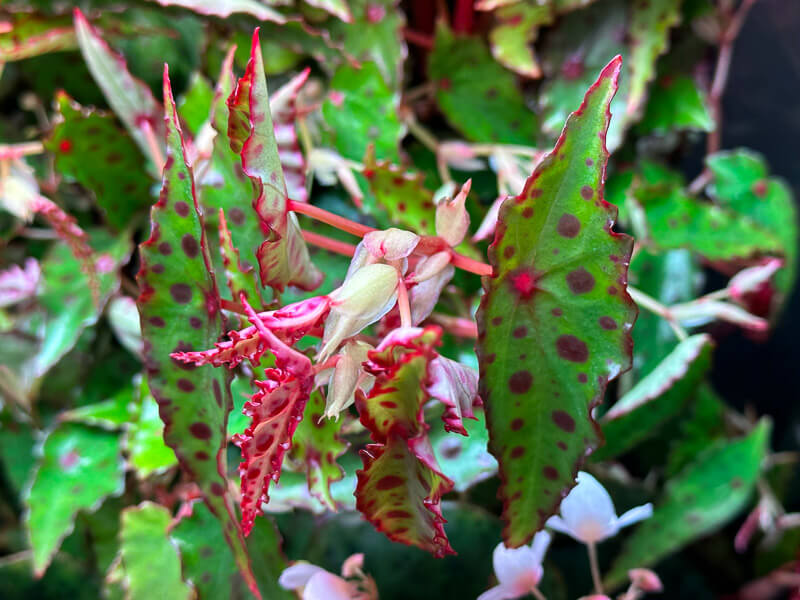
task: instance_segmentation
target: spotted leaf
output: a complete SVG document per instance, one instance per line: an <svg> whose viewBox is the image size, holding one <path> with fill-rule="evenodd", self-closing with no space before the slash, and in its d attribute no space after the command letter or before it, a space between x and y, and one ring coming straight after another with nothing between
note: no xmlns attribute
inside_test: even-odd
<svg viewBox="0 0 800 600"><path fill-rule="evenodd" d="M526 3L522 2L500 8L494 13L498 23L490 32L490 38L492 55L505 66L522 75L533 78L541 77L541 69L532 49L532 45L538 36L539 27L550 24L555 16L551 4Z"/></svg>
<svg viewBox="0 0 800 600"><path fill-rule="evenodd" d="M610 118L609 105L615 92L622 59L618 57L606 66L580 106L569 118L553 151L541 162L526 183L522 194L503 203L493 244L488 254L495 273L484 281L486 293L478 313L478 349L481 371L480 393L486 405L491 451L500 464L505 542L514 548L528 541L558 507L561 499L574 485L574 476L586 456L602 442L600 432L590 410L601 401L608 381L630 366L630 328L637 312L626 290L627 267L631 251L631 238L611 232L617 210L603 200L604 171L608 156L604 141Z"/></svg>
<svg viewBox="0 0 800 600"><path fill-rule="evenodd" d="M262 283L282 291L287 284L309 290L318 286L324 276L314 266L310 259L294 214L287 211L287 193L270 106L263 61L257 29L253 36L250 58L244 75L227 101L230 112L228 134L232 149L241 155L242 167L253 183L255 190L254 207L259 217L262 231L266 239L259 247L257 255Z"/></svg>
<svg viewBox="0 0 800 600"><path fill-rule="evenodd" d="M763 419L747 436L737 440L719 443L702 453L678 475L667 483L663 498L656 505L653 516L639 525L629 539L606 577L607 582L613 586L624 584L629 569L636 567L648 567L691 542L716 530L731 519L745 507L753 492L768 448L770 423Z"/></svg>
<svg viewBox="0 0 800 600"><path fill-rule="evenodd" d="M222 331L219 297L205 240L204 225L195 194L193 173L186 160L181 131L166 69L164 79L165 120L167 135L167 153L160 198L151 213L152 226L150 238L140 246L141 267L137 278L141 292L138 302L145 345L144 354L151 392L159 405L161 419L164 423L164 441L174 450L180 465L199 486L211 511L222 521L225 534L238 566L253 590L257 593L240 529L237 525L225 476L226 423L231 404L228 379L224 371L215 371L212 367L181 364L170 357L171 352L201 350L213 345Z"/></svg>
<svg viewBox="0 0 800 600"><path fill-rule="evenodd" d="M253 303L261 299L261 291L252 268L248 270L241 262L239 251L234 245L226 220L224 210L220 207L218 216L219 220L219 245L224 267L227 285L233 298L238 298L243 292Z"/></svg>
<svg viewBox="0 0 800 600"><path fill-rule="evenodd" d="M159 134L163 131L160 120L161 108L146 85L131 75L122 56L110 48L77 7L74 11L74 22L78 43L88 68L109 104L128 130L145 155L154 158L149 139L159 144L161 138Z"/></svg>
<svg viewBox="0 0 800 600"><path fill-rule="evenodd" d="M345 422L345 418L336 420L324 418L325 399L321 392L316 391L311 396L305 408L305 414L294 435L291 457L305 466L308 488L311 494L330 510L336 510L338 506L331 493L330 484L343 479L343 471L335 460L346 451L348 444L338 436Z"/></svg>
<svg viewBox="0 0 800 600"><path fill-rule="evenodd" d="M55 155L56 167L60 173L76 180L83 186L94 193L98 205L104 214L107 222L117 229L122 229L131 223L131 218L151 205L150 179L141 169L142 156L132 139L117 127L112 116L89 109L84 109L63 92L59 92L56 97L59 116L51 135L45 142L45 147Z"/></svg>

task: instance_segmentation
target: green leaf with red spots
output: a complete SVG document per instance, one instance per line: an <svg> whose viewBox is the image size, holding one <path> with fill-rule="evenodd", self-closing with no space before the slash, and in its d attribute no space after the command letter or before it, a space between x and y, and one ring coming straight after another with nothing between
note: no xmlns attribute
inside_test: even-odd
<svg viewBox="0 0 800 600"><path fill-rule="evenodd" d="M74 11L74 22L78 43L88 68L109 104L125 126L144 154L154 160L150 140L158 146L163 138L160 116L162 110L148 87L142 82L131 75L122 56L110 48L77 7ZM147 129L153 134L148 140Z"/></svg>
<svg viewBox="0 0 800 600"><path fill-rule="evenodd" d="M321 392L317 390L310 397L305 409L303 419L295 431L290 458L304 465L306 473L309 492L321 503L330 510L337 510L337 504L331 493L330 484L339 481L343 478L343 471L335 460L347 451L348 444L338 436L345 422L344 419L335 420L324 418L325 399Z"/></svg>
<svg viewBox="0 0 800 600"><path fill-rule="evenodd" d="M521 2L499 8L494 13L497 23L489 35L493 57L506 67L524 76L535 78L541 77L541 69L532 49L532 45L538 36L539 27L550 24L555 17L552 6L548 4L530 3Z"/></svg>
<svg viewBox="0 0 800 600"><path fill-rule="evenodd" d="M254 208L258 214L265 241L258 247L257 256L262 284L282 291L287 284L310 290L318 286L323 276L311 261L294 214L287 211L287 191L276 138L257 29L253 37L250 59L244 76L240 79L233 93L227 101L230 112L228 123L228 135L232 149L241 155L243 172L252 180L255 191Z"/></svg>
<svg viewBox="0 0 800 600"><path fill-rule="evenodd" d="M553 151L543 159L526 183L522 194L503 203L489 257L495 273L483 281L486 292L477 314L479 335L477 347L481 370L480 394L485 402L492 454L499 460L505 543L513 548L526 543L557 509L563 496L575 485L574 477L586 456L600 445L603 439L590 411L602 400L607 382L631 366L630 329L637 311L625 288L632 240L611 231L617 210L603 200L603 179L608 156L604 141L610 118L608 108L616 89L621 60L619 56L606 66L578 109L569 118Z"/></svg>
<svg viewBox="0 0 800 600"><path fill-rule="evenodd" d="M374 146L376 156L381 159L399 162L399 144L405 130L398 117L399 97L384 81L376 65L368 61L359 68L347 65L338 68L331 81L328 95L321 108L326 126L331 130L327 132L328 141L343 157L355 161L361 161L370 145Z"/></svg>
<svg viewBox="0 0 800 600"><path fill-rule="evenodd" d="M436 210L433 201L433 193L424 187L424 176L420 173L411 173L387 161L376 161L374 147L370 146L364 159L364 174L376 201L387 213L392 224L422 234L435 235L435 222Z"/></svg>
<svg viewBox="0 0 800 600"><path fill-rule="evenodd" d="M167 156L159 202L151 209L152 229L150 238L140 246L141 268L137 278L141 291L138 301L145 347L145 359L151 392L159 404L161 417L165 425L164 440L174 451L181 466L199 486L212 512L222 521L226 537L241 571L255 589L241 532L237 525L225 475L226 422L231 405L228 374L209 366L194 367L176 362L169 356L173 352L205 349L214 345L222 331L220 300L205 240L204 225L194 191L193 173L186 161L181 132L168 78L165 70L164 96L166 110Z"/></svg>
<svg viewBox="0 0 800 600"><path fill-rule="evenodd" d="M59 115L51 135L45 142L45 147L55 155L55 162L57 170L93 192L98 205L105 216L106 221L116 229L122 229L131 224L132 218L151 205L150 178L141 170L142 156L134 141L115 124L113 117L90 109L84 109L68 97L63 91L56 96Z"/></svg>
<svg viewBox="0 0 800 600"><path fill-rule="evenodd" d="M670 30L679 23L681 16L681 0L633 0L630 30L630 38L631 49L628 61L630 83L626 111L630 119L640 115L645 100L648 85L655 75L657 58L666 51L669 41Z"/></svg>
<svg viewBox="0 0 800 600"><path fill-rule="evenodd" d="M637 526L605 578L610 586L622 585L627 579L629 569L637 567L649 567L686 545L718 529L746 507L754 489L767 453L771 427L767 420L763 420L746 436L737 440L720 443L701 454L677 476L667 483L663 498L656 505L653 516Z"/></svg>
<svg viewBox="0 0 800 600"><path fill-rule="evenodd" d="M242 292L253 303L262 303L261 291L252 268L245 268L240 259L239 251L234 245L225 217L224 211L221 207L218 214L219 222L219 247L223 262L227 285L233 299L238 299Z"/></svg>
<svg viewBox="0 0 800 600"><path fill-rule="evenodd" d="M513 75L494 60L489 50L480 38L455 35L444 23L437 27L434 49L430 55L428 65L430 78L436 85L436 100L451 126L473 142L519 144L528 146L534 144L539 136L536 115L527 107Z"/></svg>
<svg viewBox="0 0 800 600"><path fill-rule="evenodd" d="M92 512L98 509L106 497L121 494L124 489L124 463L118 434L78 424L67 424L59 426L47 435L39 453L40 457L30 489L25 500L27 508L25 519L33 554L33 568L38 577L42 575L67 534L72 531L77 514L81 511Z"/></svg>
<svg viewBox="0 0 800 600"><path fill-rule="evenodd" d="M194 597L190 586L182 580L181 561L177 548L168 535L171 526L172 516L167 508L150 502L143 502L142 504L124 509L121 514L120 543L120 564L123 571L123 585L126 591L126 600L144 600L160 597L178 600L189 600Z"/></svg>
<svg viewBox="0 0 800 600"><path fill-rule="evenodd" d="M71 20L67 17L43 17L32 14L19 13L11 15L7 22L10 28L0 33L0 62L5 63L65 50L71 50L77 47L77 42Z"/></svg>
<svg viewBox="0 0 800 600"><path fill-rule="evenodd" d="M796 277L797 265L797 244L798 234L797 211L791 190L785 182L777 178L769 176L766 164L761 156L746 150L738 150L731 152L720 152L709 157L706 164L715 177L708 191L719 204L752 221L770 232L780 243L779 251L785 262L785 267L774 277L779 289L785 296L792 288Z"/></svg>
<svg viewBox="0 0 800 600"><path fill-rule="evenodd" d="M721 260L744 259L765 254L782 254L783 247L776 234L745 214L739 214L724 207L699 200L689 195L685 189L680 175L658 165L646 162L641 164L639 181L633 183L632 200L643 210L648 235L641 242L656 250L689 249L710 260Z"/></svg>
<svg viewBox="0 0 800 600"><path fill-rule="evenodd" d="M707 334L698 334L685 339L649 373L611 407L601 420L603 433L607 443L593 455L593 460L605 460L613 458L631 449L644 440L656 434L662 425L679 415L702 381L710 367L713 343Z"/></svg>
<svg viewBox="0 0 800 600"><path fill-rule="evenodd" d="M441 332L434 326L423 330L399 329L394 337L389 337L375 350L369 352L366 368L377 377L368 397L357 395L356 402L361 421L370 432L373 442L360 452L365 467L357 472L356 507L374 526L391 540L419 547L439 557L453 553L444 531L440 505L441 496L453 489L453 482L441 473L427 434L428 427L423 418L423 404L428 400L429 364L437 355L433 347L439 343Z"/></svg>

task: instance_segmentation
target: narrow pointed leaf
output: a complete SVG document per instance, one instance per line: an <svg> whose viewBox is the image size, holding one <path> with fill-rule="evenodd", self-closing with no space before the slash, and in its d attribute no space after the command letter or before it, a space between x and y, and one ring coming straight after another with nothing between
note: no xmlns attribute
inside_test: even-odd
<svg viewBox="0 0 800 600"><path fill-rule="evenodd" d="M233 14L242 13L251 15L262 21L270 21L281 24L287 21L282 14L255 0L152 0L163 6L177 6L191 10L199 14L215 16L225 18Z"/></svg>
<svg viewBox="0 0 800 600"><path fill-rule="evenodd" d="M496 236L488 254L495 273L484 281L486 293L477 315L479 329L478 348L481 370L480 394L485 403L490 437L490 450L500 463L505 543L513 547L526 543L558 507L563 496L574 486L574 476L585 458L603 439L590 411L601 401L607 382L631 365L630 328L637 312L626 290L627 267L631 251L631 239L611 231L617 210L603 200L603 180L608 154L604 143L621 60L618 56L604 69L579 108L569 119L554 149L536 168L520 196L506 200L501 208Z"/></svg>
<svg viewBox="0 0 800 600"><path fill-rule="evenodd" d="M41 449L41 457L34 474L32 484L25 500L27 508L25 519L33 553L33 568L38 577L42 575L67 534L72 531L77 514L81 511L92 512L98 509L106 497L121 494L124 489L124 466L118 434L77 424L62 424L47 436Z"/></svg>
<svg viewBox="0 0 800 600"><path fill-rule="evenodd" d="M152 228L150 238L140 246L141 268L137 278L142 293L137 302L140 311L150 389L159 405L166 443L174 450L181 466L199 486L210 509L222 522L226 537L241 571L254 589L245 547L235 516L225 477L226 422L230 404L228 375L209 366L194 367L174 361L169 355L174 352L200 350L212 346L222 332L219 298L205 239L204 225L194 192L193 172L186 162L181 132L168 78L165 70L165 95L167 139L167 158L159 202L151 209Z"/></svg>
<svg viewBox="0 0 800 600"><path fill-rule="evenodd" d="M112 116L83 108L62 92L56 95L59 117L51 135L45 142L45 147L55 155L56 167L59 172L78 181L81 185L94 193L96 200L108 223L118 230L130 225L132 218L151 205L150 186L152 182L142 170L142 155L133 140L116 125Z"/></svg>
<svg viewBox="0 0 800 600"><path fill-rule="evenodd" d="M322 274L314 266L310 259L295 216L287 211L287 192L277 144L257 29L253 37L250 59L244 76L240 79L233 93L228 100L230 111L228 130L231 146L241 157L243 170L253 182L256 193L254 203L266 241L261 244L257 253L262 283L281 291L287 285L292 285L305 289L313 289L321 282Z"/></svg>
<svg viewBox="0 0 800 600"><path fill-rule="evenodd" d="M656 505L653 516L637 526L606 577L606 581L613 587L624 583L629 569L636 567L648 567L691 542L716 530L745 508L754 488L767 452L771 427L768 421L762 420L747 436L738 440L722 443L701 454L675 478L668 482L664 496Z"/></svg>
<svg viewBox="0 0 800 600"><path fill-rule="evenodd" d="M593 455L593 460L605 460L616 457L657 433L662 425L678 415L695 392L710 367L713 344L709 335L698 334L683 341L657 366L644 377L613 406L601 421L606 444Z"/></svg>
<svg viewBox="0 0 800 600"><path fill-rule="evenodd" d="M655 75L657 58L666 51L669 41L670 30L679 23L681 15L681 0L634 0L630 27L631 41L631 49L629 63L630 86L627 101L627 114L632 115L639 114L644 102L648 85Z"/></svg>
<svg viewBox="0 0 800 600"><path fill-rule="evenodd" d="M182 579L180 558L176 545L169 539L168 532L172 518L167 509L154 503L145 502L140 505L123 510L121 517L120 544L120 556L124 574L123 584L126 591L125 600L147 600L158 597L180 600L189 600L193 597L191 589Z"/></svg>
<svg viewBox="0 0 800 600"><path fill-rule="evenodd" d="M346 419L335 420L324 418L325 399L321 392L315 391L306 405L303 418L294 435L291 457L305 466L309 492L329 510L337 510L338 506L331 493L330 485L342 479L344 474L336 459L347 450L348 444L338 437Z"/></svg>
<svg viewBox="0 0 800 600"><path fill-rule="evenodd" d="M542 72L531 46L538 36L538 27L550 24L554 17L552 6L548 4L530 4L521 2L510 6L499 8L495 13L497 24L491 31L489 36L492 54L494 58L506 67L524 76L535 78L541 77Z"/></svg>
<svg viewBox="0 0 800 600"><path fill-rule="evenodd" d="M150 127L154 133L154 138L160 142L162 130L160 116L162 110L149 89L145 84L131 75L122 56L110 48L89 23L81 11L76 8L74 12L74 21L78 42L86 64L109 104L126 127L145 155L152 157L149 143L143 128Z"/></svg>
<svg viewBox="0 0 800 600"><path fill-rule="evenodd" d="M231 293L232 298L239 298L240 293L244 293L252 303L261 303L261 291L252 268L248 269L244 267L240 259L239 251L234 245L226 220L224 210L220 208L219 215L219 245L224 267L227 285Z"/></svg>

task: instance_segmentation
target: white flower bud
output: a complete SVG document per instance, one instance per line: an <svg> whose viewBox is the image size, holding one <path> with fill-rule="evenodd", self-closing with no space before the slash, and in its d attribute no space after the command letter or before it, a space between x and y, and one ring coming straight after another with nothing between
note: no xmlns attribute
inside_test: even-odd
<svg viewBox="0 0 800 600"><path fill-rule="evenodd" d="M397 261L408 257L416 247L420 240L419 236L409 231L394 228L390 228L385 230L371 232L365 235L363 239L364 246L370 253L373 257L389 261Z"/></svg>

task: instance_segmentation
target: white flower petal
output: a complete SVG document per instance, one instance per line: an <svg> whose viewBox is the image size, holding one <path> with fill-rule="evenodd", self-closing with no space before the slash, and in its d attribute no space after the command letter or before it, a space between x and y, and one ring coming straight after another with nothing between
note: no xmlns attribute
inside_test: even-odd
<svg viewBox="0 0 800 600"><path fill-rule="evenodd" d="M552 538L548 531L542 530L535 535L532 541L531 546L534 560L541 564L543 560Z"/></svg>
<svg viewBox="0 0 800 600"><path fill-rule="evenodd" d="M326 572L322 568L304 561L301 561L294 564L284 570L281 574L278 581L279 585L285 589L290 590L294 590L299 589L306 585L312 576L320 572Z"/></svg>
<svg viewBox="0 0 800 600"><path fill-rule="evenodd" d="M303 592L303 600L351 600L354 591L351 585L343 579L326 571L322 570L309 579Z"/></svg>
<svg viewBox="0 0 800 600"><path fill-rule="evenodd" d="M517 597L515 591L509 587L502 584L491 588L480 595L476 600L509 600Z"/></svg>
<svg viewBox="0 0 800 600"><path fill-rule="evenodd" d="M556 515L549 518L546 523L547 527L553 530L570 536L579 541L576 535L567 525L560 516Z"/></svg>
<svg viewBox="0 0 800 600"><path fill-rule="evenodd" d="M653 507L651 503L647 503L647 504L636 507L626 512L617 519L617 528L619 529L633 524L651 517L653 513Z"/></svg>
<svg viewBox="0 0 800 600"><path fill-rule="evenodd" d="M578 484L562 502L560 510L562 519L582 542L597 542L616 533L616 514L612 500L605 488L590 474L583 472L579 472L577 478Z"/></svg>
<svg viewBox="0 0 800 600"><path fill-rule="evenodd" d="M529 582L535 585L542 576L541 561L537 559L531 546L524 546L510 550L501 542L495 549L493 553L493 565L498 581L503 585L516 590L525 587L525 583Z"/></svg>

